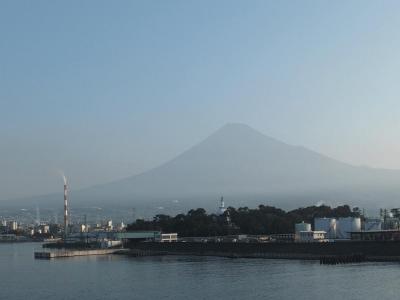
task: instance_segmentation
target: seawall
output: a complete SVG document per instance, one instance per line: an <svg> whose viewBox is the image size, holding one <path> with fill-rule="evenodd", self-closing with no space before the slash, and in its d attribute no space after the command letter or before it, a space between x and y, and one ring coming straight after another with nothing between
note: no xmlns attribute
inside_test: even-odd
<svg viewBox="0 0 400 300"><path fill-rule="evenodd" d="M33 256L37 259L48 259L66 257L82 256L101 255L103 255L112 254L123 251L120 249L102 249L82 250L60 249L56 249L58 250L47 250L35 251Z"/></svg>
<svg viewBox="0 0 400 300"><path fill-rule="evenodd" d="M190 255L217 256L237 258L303 259L321 259L322 257L343 256L358 254L363 255L367 261L400 261L400 241L374 242L363 242L341 241L339 242L313 243L206 243L186 242L164 243L151 242L135 243L131 243L126 246L129 248L128 254L135 256L158 255Z"/></svg>

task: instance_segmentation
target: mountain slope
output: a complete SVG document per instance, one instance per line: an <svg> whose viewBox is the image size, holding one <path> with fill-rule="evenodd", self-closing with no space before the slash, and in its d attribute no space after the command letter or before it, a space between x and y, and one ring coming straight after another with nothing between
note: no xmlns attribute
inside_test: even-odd
<svg viewBox="0 0 400 300"><path fill-rule="evenodd" d="M243 199L256 197L271 196L279 197L287 195L291 197L322 194L324 199L332 199L328 193L359 189L378 189L391 188L400 178L400 172L356 167L342 163L301 147L291 146L266 136L245 125L239 124L228 124L202 142L165 164L148 172L113 183L82 191L82 198L111 199L124 202L128 201L174 199L198 199L210 197L214 199L220 195L225 195L229 197L239 197Z"/></svg>
<svg viewBox="0 0 400 300"><path fill-rule="evenodd" d="M121 205L153 208L157 205L169 207L173 200L185 203L185 209L196 206L215 207L216 199L222 194L229 199L228 203L233 205L251 205L255 200L259 203L275 201L275 205L283 204L294 206L316 203L321 200L333 203L353 203L360 205L377 200L382 201L381 205L400 196L396 186L400 179L400 171L394 171L352 166L327 157L301 147L291 146L264 135L243 124L227 124L203 141L172 160L150 171L115 182L78 191L73 193L73 202L81 204L104 205ZM47 196L48 200L54 196Z"/></svg>

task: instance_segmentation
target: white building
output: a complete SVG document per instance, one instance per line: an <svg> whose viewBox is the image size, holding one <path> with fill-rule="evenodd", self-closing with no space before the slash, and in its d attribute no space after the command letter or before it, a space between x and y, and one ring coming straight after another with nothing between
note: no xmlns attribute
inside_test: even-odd
<svg viewBox="0 0 400 300"><path fill-rule="evenodd" d="M295 239L296 241L300 239L300 235L299 234L300 232L304 232L311 231L311 224L303 222L295 224Z"/></svg>
<svg viewBox="0 0 400 300"><path fill-rule="evenodd" d="M296 240L299 242L322 242L327 241L326 238L326 232L324 231L300 231L298 234L299 238Z"/></svg>
<svg viewBox="0 0 400 300"><path fill-rule="evenodd" d="M319 231L324 231L328 234L326 234L326 238L331 239L335 239L337 235L337 222L335 218L315 218L314 221L314 230Z"/></svg>
<svg viewBox="0 0 400 300"><path fill-rule="evenodd" d="M13 230L14 231L18 229L18 223L15 221L10 221L9 220L8 225L9 230Z"/></svg>
<svg viewBox="0 0 400 300"><path fill-rule="evenodd" d="M166 234L161 234L160 236L160 240L158 241L163 242L177 242L178 238L178 234L176 233L164 233Z"/></svg>
<svg viewBox="0 0 400 300"><path fill-rule="evenodd" d="M105 240L101 241L101 248L109 248L118 247L122 246L122 241L118 240L113 240L103 239Z"/></svg>
<svg viewBox="0 0 400 300"><path fill-rule="evenodd" d="M50 226L48 225L42 225L41 227L42 229L42 231L44 234L48 234L50 231Z"/></svg>
<svg viewBox="0 0 400 300"><path fill-rule="evenodd" d="M107 229L109 230L113 230L113 224L112 220L109 220L107 223Z"/></svg>
<svg viewBox="0 0 400 300"><path fill-rule="evenodd" d="M361 231L361 219L357 217L347 217L345 218L339 218L337 222L337 238L340 239L350 239L351 235L350 233L353 232L357 232Z"/></svg>
<svg viewBox="0 0 400 300"><path fill-rule="evenodd" d="M88 227L89 229L89 226L85 224L80 224L80 232L82 233L89 232Z"/></svg>
<svg viewBox="0 0 400 300"><path fill-rule="evenodd" d="M124 225L124 222L121 222L118 228L119 230L123 230L127 227L125 223Z"/></svg>

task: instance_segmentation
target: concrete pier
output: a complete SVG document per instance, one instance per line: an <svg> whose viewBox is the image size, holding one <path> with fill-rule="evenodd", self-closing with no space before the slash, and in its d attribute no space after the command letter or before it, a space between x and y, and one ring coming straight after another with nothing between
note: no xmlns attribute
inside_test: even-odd
<svg viewBox="0 0 400 300"><path fill-rule="evenodd" d="M339 241L335 242L307 243L213 243L187 242L163 243L150 242L142 243L131 243L126 246L130 249L126 254L133 256L172 255L216 256L234 258L251 258L284 259L319 260L323 263L333 261L339 262L378 261L400 261L400 241Z"/></svg>
<svg viewBox="0 0 400 300"><path fill-rule="evenodd" d="M81 250L65 249L54 249L50 250L45 250L35 251L33 256L37 259L49 259L67 257L81 256L98 255L103 255L112 254L123 251L123 249L92 249L84 250L86 249Z"/></svg>

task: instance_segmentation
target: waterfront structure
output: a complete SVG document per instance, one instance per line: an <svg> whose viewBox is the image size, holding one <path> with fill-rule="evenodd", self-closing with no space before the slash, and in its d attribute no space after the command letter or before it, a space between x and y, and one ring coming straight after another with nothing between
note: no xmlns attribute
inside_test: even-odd
<svg viewBox="0 0 400 300"><path fill-rule="evenodd" d="M382 230L382 221L381 219L377 219L367 218L369 219L365 219L364 224L364 230L367 231L377 231Z"/></svg>
<svg viewBox="0 0 400 300"><path fill-rule="evenodd" d="M326 238L326 232L324 231L300 231L298 234L298 239L295 241L300 242L322 242L327 241Z"/></svg>
<svg viewBox="0 0 400 300"><path fill-rule="evenodd" d="M176 233L162 233L159 231L132 231L130 232L120 232L113 234L113 235L115 239L124 240L130 242L150 241L163 242L177 242L178 240L178 234Z"/></svg>
<svg viewBox="0 0 400 300"><path fill-rule="evenodd" d="M400 220L398 218L394 217L391 217L389 216L384 218L384 228L382 229L389 230L398 230L400 227Z"/></svg>
<svg viewBox="0 0 400 300"><path fill-rule="evenodd" d="M121 222L117 229L122 231L123 230L127 229L126 228L126 224L123 223L125 222Z"/></svg>
<svg viewBox="0 0 400 300"><path fill-rule="evenodd" d="M131 242L148 241L152 241L159 240L161 236L161 232L159 231L131 231L129 232L121 232L115 233L115 238Z"/></svg>
<svg viewBox="0 0 400 300"><path fill-rule="evenodd" d="M274 242L293 242L295 239L295 234L291 233L285 233L283 234L271 234L270 236L270 240Z"/></svg>
<svg viewBox="0 0 400 300"><path fill-rule="evenodd" d="M339 218L337 222L337 238L340 239L350 239L351 237L351 232L356 232L361 231L361 219L358 217L348 217L344 218Z"/></svg>
<svg viewBox="0 0 400 300"><path fill-rule="evenodd" d="M116 253L121 251L121 249L112 249L106 248L108 249L87 249L83 250L65 249L51 250L35 251L34 254L35 259L46 259L61 258L79 256L105 255Z"/></svg>
<svg viewBox="0 0 400 300"><path fill-rule="evenodd" d="M178 234L176 233L163 233L165 234L161 234L160 239L159 241L162 242L177 242L178 240Z"/></svg>
<svg viewBox="0 0 400 300"><path fill-rule="evenodd" d="M18 223L15 221L9 221L7 225L8 225L8 229L12 231L16 231L18 228Z"/></svg>
<svg viewBox="0 0 400 300"><path fill-rule="evenodd" d="M1 242L8 241L16 241L18 237L14 234L0 234L0 240Z"/></svg>
<svg viewBox="0 0 400 300"><path fill-rule="evenodd" d="M304 232L311 231L311 224L307 223L303 222L295 224L295 240L300 240L300 232Z"/></svg>
<svg viewBox="0 0 400 300"><path fill-rule="evenodd" d="M351 232L351 240L356 241L400 241L400 230L371 230L369 231L363 231Z"/></svg>
<svg viewBox="0 0 400 300"><path fill-rule="evenodd" d="M79 226L79 230L81 233L85 233L89 232L89 226L85 224L80 224Z"/></svg>
<svg viewBox="0 0 400 300"><path fill-rule="evenodd" d="M337 220L334 218L329 218L323 217L325 218L315 218L314 221L314 230L319 231L325 231L326 233L326 238L331 239L335 239L337 235Z"/></svg>
<svg viewBox="0 0 400 300"><path fill-rule="evenodd" d="M107 227L108 230L112 231L113 229L113 224L112 220L108 220L107 223L106 227Z"/></svg>
<svg viewBox="0 0 400 300"><path fill-rule="evenodd" d="M386 230L399 229L400 227L400 213L398 208L394 208L389 210L387 209L382 209L381 207L380 212L380 219L383 220L383 224L382 229Z"/></svg>
<svg viewBox="0 0 400 300"><path fill-rule="evenodd" d="M122 241L120 240L115 240L103 239L100 243L100 248L104 249L109 248L123 247L122 246Z"/></svg>

